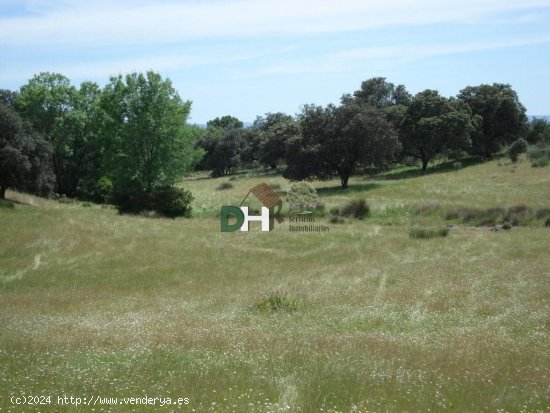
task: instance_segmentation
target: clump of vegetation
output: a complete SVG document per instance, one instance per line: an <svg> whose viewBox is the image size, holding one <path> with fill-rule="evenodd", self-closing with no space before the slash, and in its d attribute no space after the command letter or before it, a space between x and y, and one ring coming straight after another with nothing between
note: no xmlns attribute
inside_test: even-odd
<svg viewBox="0 0 550 413"><path fill-rule="evenodd" d="M462 169L463 165L462 162L458 161L457 161L453 163L453 169L456 170Z"/></svg>
<svg viewBox="0 0 550 413"><path fill-rule="evenodd" d="M295 312L298 308L298 301L295 299L289 297L285 292L277 291L272 291L265 294L259 298L253 306L254 309L264 312Z"/></svg>
<svg viewBox="0 0 550 413"><path fill-rule="evenodd" d="M550 218L547 218L545 222L545 226L548 227L550 227Z"/></svg>
<svg viewBox="0 0 550 413"><path fill-rule="evenodd" d="M316 211L319 201L317 192L313 186L306 182L299 182L292 185L287 195L287 201L289 205L289 211L293 213L311 211Z"/></svg>
<svg viewBox="0 0 550 413"><path fill-rule="evenodd" d="M431 204L427 204L419 206L414 209L415 214L420 215L429 215L441 209L441 205L438 203L429 203Z"/></svg>
<svg viewBox="0 0 550 413"><path fill-rule="evenodd" d="M281 185L277 183L273 183L268 186L275 191L277 191L281 190Z"/></svg>
<svg viewBox="0 0 550 413"><path fill-rule="evenodd" d="M329 219L329 222L333 224L341 224L346 222L346 220L342 217L338 215L331 215Z"/></svg>
<svg viewBox="0 0 550 413"><path fill-rule="evenodd" d="M540 145L529 146L527 149L527 156L531 163L533 167L544 167L550 165L550 145L538 144Z"/></svg>
<svg viewBox="0 0 550 413"><path fill-rule="evenodd" d="M68 197L64 194L63 194L58 198L58 202L64 204L72 204L74 203L74 199Z"/></svg>
<svg viewBox="0 0 550 413"><path fill-rule="evenodd" d="M163 216L173 218L180 216L190 217L192 209L190 205L193 199L192 194L186 190L172 186L162 186L154 188L149 194L137 188L132 188L124 193L119 194L115 192L113 200L120 213L139 213L143 211L154 211Z"/></svg>
<svg viewBox="0 0 550 413"><path fill-rule="evenodd" d="M219 184L216 189L219 190L225 190L234 188L234 185L230 182L223 182Z"/></svg>
<svg viewBox="0 0 550 413"><path fill-rule="evenodd" d="M519 138L510 145L507 150L507 153L509 157L513 163L517 162L519 154L527 152L526 151L528 146L528 142L524 139L523 138Z"/></svg>
<svg viewBox="0 0 550 413"><path fill-rule="evenodd" d="M507 224L514 226L525 226L534 220L541 220L550 215L550 208L543 208L536 211L525 205L516 205L507 209L499 208L478 209L464 208L458 208L448 211L445 217L448 220L459 220L464 223L476 226L493 226Z"/></svg>
<svg viewBox="0 0 550 413"><path fill-rule="evenodd" d="M446 237L449 232L449 227L442 227L440 228L414 228L410 229L409 234L410 238L419 239L426 239L440 237Z"/></svg>
<svg viewBox="0 0 550 413"><path fill-rule="evenodd" d="M368 204L365 199L357 199L353 200L347 204L341 209L340 214L345 217L353 217L357 219L362 219L369 215L370 211L370 208Z"/></svg>

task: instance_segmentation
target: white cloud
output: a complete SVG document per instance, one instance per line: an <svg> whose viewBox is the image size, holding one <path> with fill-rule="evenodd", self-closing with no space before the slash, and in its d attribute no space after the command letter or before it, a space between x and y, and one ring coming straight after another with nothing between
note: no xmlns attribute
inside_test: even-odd
<svg viewBox="0 0 550 413"><path fill-rule="evenodd" d="M465 0L460 2L448 0L341 0L336 2L332 0L258 0L170 2L119 1L115 2L49 1L32 0L27 2L27 8L37 14L0 18L0 45L111 45L152 44L170 42L179 42L191 39L233 36L246 37L270 34L310 34L343 32L392 25L417 25L434 23L475 21L497 12L550 6L550 0L527 0L520 2L513 0Z"/></svg>

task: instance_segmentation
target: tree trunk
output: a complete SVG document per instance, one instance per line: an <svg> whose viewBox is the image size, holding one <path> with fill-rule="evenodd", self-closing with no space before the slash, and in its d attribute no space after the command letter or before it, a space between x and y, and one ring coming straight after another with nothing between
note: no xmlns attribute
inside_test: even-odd
<svg viewBox="0 0 550 413"><path fill-rule="evenodd" d="M5 199L5 193L7 189L7 187L5 186L0 186L0 199Z"/></svg>
<svg viewBox="0 0 550 413"><path fill-rule="evenodd" d="M430 161L426 160L423 159L422 162L422 171L426 171L427 170L428 162Z"/></svg>
<svg viewBox="0 0 550 413"><path fill-rule="evenodd" d="M340 177L341 179L341 187L342 189L346 189L348 186L349 175L344 175Z"/></svg>

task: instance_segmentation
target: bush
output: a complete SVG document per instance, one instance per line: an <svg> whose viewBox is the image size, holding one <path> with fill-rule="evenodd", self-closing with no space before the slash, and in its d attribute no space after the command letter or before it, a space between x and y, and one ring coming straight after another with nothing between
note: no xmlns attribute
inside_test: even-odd
<svg viewBox="0 0 550 413"><path fill-rule="evenodd" d="M546 217L550 217L550 208L542 208L537 210L535 215L536 219L542 219Z"/></svg>
<svg viewBox="0 0 550 413"><path fill-rule="evenodd" d="M345 223L345 219L338 215L333 215L329 218L329 222L333 224L340 224Z"/></svg>
<svg viewBox="0 0 550 413"><path fill-rule="evenodd" d="M219 190L225 190L234 188L234 185L232 183L228 182L223 182L219 184L216 189Z"/></svg>
<svg viewBox="0 0 550 413"><path fill-rule="evenodd" d="M340 209L336 207L332 208L331 207L330 211L329 211L331 215L333 215L338 216L340 213Z"/></svg>
<svg viewBox="0 0 550 413"><path fill-rule="evenodd" d="M179 216L183 216L190 217L192 209L190 205L193 199L191 192L183 189L171 186L165 186L161 187L155 188L152 194L152 200L151 209L162 215L173 218Z"/></svg>
<svg viewBox="0 0 550 413"><path fill-rule="evenodd" d="M440 228L414 228L410 229L409 234L410 238L419 239L425 239L439 237L446 237L449 232L449 227L442 227Z"/></svg>
<svg viewBox="0 0 550 413"><path fill-rule="evenodd" d="M547 218L545 222L545 226L548 227L550 227L550 218Z"/></svg>
<svg viewBox="0 0 550 413"><path fill-rule="evenodd" d="M533 146L529 146L527 149L527 155L532 164L533 167L544 167L550 165L550 146L540 145Z"/></svg>
<svg viewBox="0 0 550 413"><path fill-rule="evenodd" d="M188 191L172 186L162 186L154 188L151 193L147 193L138 185L134 182L131 182L120 191L115 189L113 196L113 201L120 213L140 213L144 211L155 211L159 214L167 217L186 216L190 216L191 212L191 208L190 204L193 199L192 194Z"/></svg>
<svg viewBox="0 0 550 413"><path fill-rule="evenodd" d="M297 212L314 211L318 205L318 196L316 190L312 185L306 182L299 182L292 185L287 195L287 201L289 205L289 212Z"/></svg>
<svg viewBox="0 0 550 413"><path fill-rule="evenodd" d="M97 195L101 201L107 203L111 202L113 194L113 184L111 180L107 177L103 176L98 180L97 185Z"/></svg>
<svg viewBox="0 0 550 413"><path fill-rule="evenodd" d="M510 157L511 161L515 163L517 161L519 154L527 152L526 151L528 146L528 142L524 139L523 138L519 138L510 145L507 151L509 157Z"/></svg>
<svg viewBox="0 0 550 413"><path fill-rule="evenodd" d="M275 191L277 191L281 190L281 185L277 183L272 183L274 184L270 184L269 187Z"/></svg>
<svg viewBox="0 0 550 413"><path fill-rule="evenodd" d="M369 215L370 211L370 208L365 199L360 199L356 200L353 200L349 203L344 206L341 210L341 215L347 217L353 217L358 219L362 219Z"/></svg>
<svg viewBox="0 0 550 413"><path fill-rule="evenodd" d="M298 304L297 300L289 298L286 293L274 291L267 294L259 298L252 308L262 311L267 312L292 312L298 310Z"/></svg>
<svg viewBox="0 0 550 413"><path fill-rule="evenodd" d="M513 226L525 225L528 221L531 214L531 209L524 205L520 205L509 208L503 218L504 222L510 223Z"/></svg>

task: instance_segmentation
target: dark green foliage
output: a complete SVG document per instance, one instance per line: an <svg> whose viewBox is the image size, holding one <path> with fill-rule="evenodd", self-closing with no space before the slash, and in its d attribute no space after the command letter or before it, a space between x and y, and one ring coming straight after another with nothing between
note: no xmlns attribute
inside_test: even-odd
<svg viewBox="0 0 550 413"><path fill-rule="evenodd" d="M219 184L216 189L219 190L225 190L234 188L233 184L229 182L223 182Z"/></svg>
<svg viewBox="0 0 550 413"><path fill-rule="evenodd" d="M449 232L449 228L445 227L439 228L414 228L410 229L409 234L410 238L419 239L426 239L440 237L446 237Z"/></svg>
<svg viewBox="0 0 550 413"><path fill-rule="evenodd" d="M546 217L550 217L550 208L541 208L537 210L535 216L536 219L542 219Z"/></svg>
<svg viewBox="0 0 550 413"><path fill-rule="evenodd" d="M345 217L353 217L357 219L362 219L369 215L370 208L365 199L357 199L351 201L343 207L341 209L340 214Z"/></svg>
<svg viewBox="0 0 550 413"><path fill-rule="evenodd" d="M522 138L519 138L511 144L508 148L507 153L513 163L517 162L518 157L521 153L525 153L527 149L528 144L526 140Z"/></svg>
<svg viewBox="0 0 550 413"><path fill-rule="evenodd" d="M526 136L526 140L531 144L536 144L540 143L550 145L550 123L544 119L533 119L529 124L528 130Z"/></svg>
<svg viewBox="0 0 550 413"><path fill-rule="evenodd" d="M259 144L257 156L261 163L274 169L282 162L284 161L287 149L287 142L292 138L299 137L300 133L299 125L292 116L280 113L268 113L263 117L258 117L254 123L254 129L258 132Z"/></svg>
<svg viewBox="0 0 550 413"><path fill-rule="evenodd" d="M544 225L547 227L550 227L550 218L547 218Z"/></svg>
<svg viewBox="0 0 550 413"><path fill-rule="evenodd" d="M192 209L191 204L193 197L190 192L181 188L170 186L157 187L152 193L152 202L151 209L166 217L174 217L181 216L190 217Z"/></svg>
<svg viewBox="0 0 550 413"><path fill-rule="evenodd" d="M74 196L78 193L80 187L96 180L95 174L100 166L102 146L100 135L102 123L99 102L101 92L97 84L90 82L84 82L79 89L75 88L65 76L55 73L42 73L33 77L26 85L22 86L19 98L14 103L22 116L32 124L33 128L53 145L52 163L56 181L56 192Z"/></svg>
<svg viewBox="0 0 550 413"><path fill-rule="evenodd" d="M19 115L10 107L0 104L0 199L4 199L7 188L16 189L43 196L47 195L52 191L54 179L51 169L51 163L52 146L35 132L29 124L23 121Z"/></svg>
<svg viewBox="0 0 550 413"><path fill-rule="evenodd" d="M145 211L154 211L161 215L168 217L186 216L187 217L191 215L191 204L193 197L190 192L173 186L162 186L153 188L152 192L146 192L136 181L131 186L122 191L115 191L113 195L113 202L121 213L132 213L136 214Z"/></svg>
<svg viewBox="0 0 550 413"><path fill-rule="evenodd" d="M199 169L211 170L212 177L219 177L231 174L234 170L242 165L242 154L245 150L246 146L246 142L244 139L245 134L243 130L237 128L227 129L219 127L210 126L204 132L197 142L197 147L201 148L204 152L204 157L198 165Z"/></svg>
<svg viewBox="0 0 550 413"><path fill-rule="evenodd" d="M328 179L336 175L340 178L342 188L347 188L349 178L352 174L367 170L373 171L386 169L396 157L400 149L396 133L392 126L385 118L381 110L370 106L363 106L353 99L344 97L341 106L329 105L325 108L319 106L305 105L299 117L302 136L290 138L288 142L287 159L288 168L283 173L285 177L294 180L314 178L321 179Z"/></svg>
<svg viewBox="0 0 550 413"><path fill-rule="evenodd" d="M405 117L399 129L404 155L419 159L422 164L422 170L426 170L429 162L438 156L445 155L468 148L470 144L470 135L474 128L472 124L470 111L467 105L457 101L440 96L438 92L433 90L425 90L415 96L407 108Z"/></svg>
<svg viewBox="0 0 550 413"><path fill-rule="evenodd" d="M289 297L286 293L278 291L273 291L275 292L270 292L259 298L253 306L254 309L264 312L294 312L299 308L298 301Z"/></svg>
<svg viewBox="0 0 550 413"><path fill-rule="evenodd" d="M219 128L229 130L234 129L238 129L243 127L243 122L239 120L239 119L229 115L224 116L216 118L207 122L207 128Z"/></svg>
<svg viewBox="0 0 550 413"><path fill-rule="evenodd" d="M458 98L469 105L476 120L476 129L472 135L471 153L486 158L499 151L502 146L509 144L520 137L524 130L527 123L526 110L519 100L517 93L507 84L495 83L491 85L485 84L474 87L467 87L458 93Z"/></svg>

